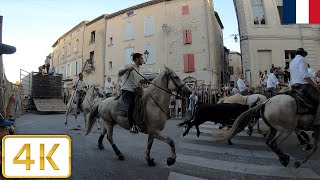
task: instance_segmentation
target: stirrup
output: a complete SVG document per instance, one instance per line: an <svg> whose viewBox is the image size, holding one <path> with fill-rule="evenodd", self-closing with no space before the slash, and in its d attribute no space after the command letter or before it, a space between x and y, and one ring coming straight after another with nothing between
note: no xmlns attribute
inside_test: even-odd
<svg viewBox="0 0 320 180"><path fill-rule="evenodd" d="M139 132L136 126L134 125L133 124L132 128L129 129L129 132L133 134L138 134Z"/></svg>

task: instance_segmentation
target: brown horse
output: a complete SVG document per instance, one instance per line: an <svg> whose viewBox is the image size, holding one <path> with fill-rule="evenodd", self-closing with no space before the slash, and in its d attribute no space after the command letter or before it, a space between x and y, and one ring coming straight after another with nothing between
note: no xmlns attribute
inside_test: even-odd
<svg viewBox="0 0 320 180"><path fill-rule="evenodd" d="M166 67L164 71L159 75L158 75L146 89L143 94L140 100L141 106L139 106L142 110L141 119L136 119L142 123L137 123L140 129L144 129L143 132L149 135L147 149L145 158L150 166L156 166L154 159L150 157L150 152L154 138L155 138L168 144L171 148L171 156L167 160L167 165L172 165L176 162L175 142L170 138L165 135L162 131L165 127L166 121L166 113L168 112L172 91L176 91L188 97L191 93L191 92L185 82L180 79L173 71ZM95 106L91 112L87 128L86 135L89 134L97 118L101 117L105 124L104 133L101 135L103 139L103 134L108 133L107 137L113 149L119 160L123 160L124 156L113 142L113 127L117 124L121 127L128 130L130 127L127 117L120 116L116 107L118 102L113 96L102 101L99 105Z"/></svg>

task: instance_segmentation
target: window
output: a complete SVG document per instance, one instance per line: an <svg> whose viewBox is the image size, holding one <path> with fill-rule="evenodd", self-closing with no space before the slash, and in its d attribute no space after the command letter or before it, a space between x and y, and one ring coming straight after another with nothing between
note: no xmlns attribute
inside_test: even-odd
<svg viewBox="0 0 320 180"><path fill-rule="evenodd" d="M155 59L154 52L155 50L153 45L151 44L147 44L145 47L145 49L149 52L149 56L147 60L146 58L147 61L146 64L154 64L154 57Z"/></svg>
<svg viewBox="0 0 320 180"><path fill-rule="evenodd" d="M265 16L263 3L262 0L251 0L252 9L253 19L255 25L262 25L266 24L265 20Z"/></svg>
<svg viewBox="0 0 320 180"><path fill-rule="evenodd" d="M113 37L110 37L109 40L109 45L113 45Z"/></svg>
<svg viewBox="0 0 320 180"><path fill-rule="evenodd" d="M113 69L112 68L112 61L109 61L109 70Z"/></svg>
<svg viewBox="0 0 320 180"><path fill-rule="evenodd" d="M71 55L72 50L71 49L71 43L69 43L67 53L68 51L68 56Z"/></svg>
<svg viewBox="0 0 320 180"><path fill-rule="evenodd" d="M134 11L130 11L132 12L128 12L127 15L129 17L133 16L134 15Z"/></svg>
<svg viewBox="0 0 320 180"><path fill-rule="evenodd" d="M186 6L182 6L182 15L186 15L189 14L189 8L187 4Z"/></svg>
<svg viewBox="0 0 320 180"><path fill-rule="evenodd" d="M289 67L289 64L292 60L293 58L294 60L295 56L296 50L285 50L285 62L287 67Z"/></svg>
<svg viewBox="0 0 320 180"><path fill-rule="evenodd" d="M67 56L67 49L68 48L64 47L63 48L64 53L63 56Z"/></svg>
<svg viewBox="0 0 320 180"><path fill-rule="evenodd" d="M90 59L93 60L94 60L94 51L91 51L90 54Z"/></svg>
<svg viewBox="0 0 320 180"><path fill-rule="evenodd" d="M66 69L66 77L70 77L71 75L71 64L67 64Z"/></svg>
<svg viewBox="0 0 320 180"><path fill-rule="evenodd" d="M126 33L125 36L125 40L132 40L134 37L134 33L133 35L134 31L134 27L132 22L128 22L130 23L127 23L125 33Z"/></svg>
<svg viewBox="0 0 320 180"><path fill-rule="evenodd" d="M279 14L280 22L281 24L285 24L283 22L283 6L277 6Z"/></svg>
<svg viewBox="0 0 320 180"><path fill-rule="evenodd" d="M192 42L192 35L191 30L184 30L183 33L183 40L184 44L191 44Z"/></svg>
<svg viewBox="0 0 320 180"><path fill-rule="evenodd" d="M144 23L144 35L146 36L150 36L155 34L154 22L154 18L152 17L147 17Z"/></svg>
<svg viewBox="0 0 320 180"><path fill-rule="evenodd" d="M234 71L233 66L229 66L229 69L230 75L234 75Z"/></svg>
<svg viewBox="0 0 320 180"><path fill-rule="evenodd" d="M134 48L132 47L130 48L126 48L125 51L125 64L131 64L132 62L132 55L134 52Z"/></svg>
<svg viewBox="0 0 320 180"><path fill-rule="evenodd" d="M95 41L95 31L92 31L91 34L90 43L94 43Z"/></svg>
<svg viewBox="0 0 320 180"><path fill-rule="evenodd" d="M80 72L80 61L78 60L79 61L75 61L74 66L75 64L74 69L74 75L78 75Z"/></svg>
<svg viewBox="0 0 320 180"><path fill-rule="evenodd" d="M77 39L75 45L74 52L78 52L79 46L79 39Z"/></svg>
<svg viewBox="0 0 320 180"><path fill-rule="evenodd" d="M195 54L188 54L184 55L184 72L186 73L190 73L195 71L194 55Z"/></svg>

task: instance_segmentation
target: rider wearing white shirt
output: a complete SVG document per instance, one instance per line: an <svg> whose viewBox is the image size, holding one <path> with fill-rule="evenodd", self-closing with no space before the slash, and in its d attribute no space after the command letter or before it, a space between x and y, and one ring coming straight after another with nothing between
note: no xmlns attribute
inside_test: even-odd
<svg viewBox="0 0 320 180"><path fill-rule="evenodd" d="M237 81L237 85L241 93L241 95L245 96L248 95L249 95L249 93L247 89L247 87L243 80L244 79L243 74L239 74L239 77Z"/></svg>
<svg viewBox="0 0 320 180"><path fill-rule="evenodd" d="M270 92L271 92L271 96L273 96L279 93L278 92L276 85L277 87L277 85L282 86L287 86L286 84L282 83L280 83L274 74L274 69L270 69L270 73L267 80L267 91Z"/></svg>
<svg viewBox="0 0 320 180"><path fill-rule="evenodd" d="M134 129L133 122L134 124L133 114L136 94L134 93L135 89L139 87L140 84L145 83L141 76L136 72L139 72L139 68L144 62L144 60L142 54L138 53L134 53L133 55L133 59L134 63L125 65L121 70L120 68L118 75L123 77L122 78L123 85L120 87L123 100L125 103L130 104L128 112L128 116L129 124L132 127L129 132L136 133L138 132Z"/></svg>
<svg viewBox="0 0 320 180"><path fill-rule="evenodd" d="M320 85L316 84L310 77L310 75L308 72L308 68L305 59L308 53L302 48L298 48L296 53L296 57L290 62L290 68L292 83L295 87L300 88L304 94L308 95L313 101L313 103L318 104L318 106L316 116L314 120L313 125L317 127L318 130L320 130L320 105L319 107L320 99L320 95L319 91L320 89Z"/></svg>
<svg viewBox="0 0 320 180"><path fill-rule="evenodd" d="M114 86L113 85L111 82L111 78L109 77L108 76L107 81L104 86L104 92L106 96L106 98L108 98L112 96Z"/></svg>
<svg viewBox="0 0 320 180"><path fill-rule="evenodd" d="M79 73L79 79L74 82L73 84L73 88L76 92L77 109L77 111L78 115L80 112L80 102L81 104L80 100L82 93L84 93L83 89L86 88L86 85L84 81L83 82L83 77L82 73Z"/></svg>

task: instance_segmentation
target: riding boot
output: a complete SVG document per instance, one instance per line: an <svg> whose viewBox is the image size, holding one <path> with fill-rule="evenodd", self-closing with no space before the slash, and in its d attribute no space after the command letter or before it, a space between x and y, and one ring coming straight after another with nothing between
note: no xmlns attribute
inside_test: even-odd
<svg viewBox="0 0 320 180"><path fill-rule="evenodd" d="M80 99L78 99L77 104L77 114L80 114Z"/></svg>
<svg viewBox="0 0 320 180"><path fill-rule="evenodd" d="M131 128L129 130L130 133L137 134L138 132L138 131L134 124L134 119L133 117L134 105L132 104L129 106L128 115L129 124Z"/></svg>

